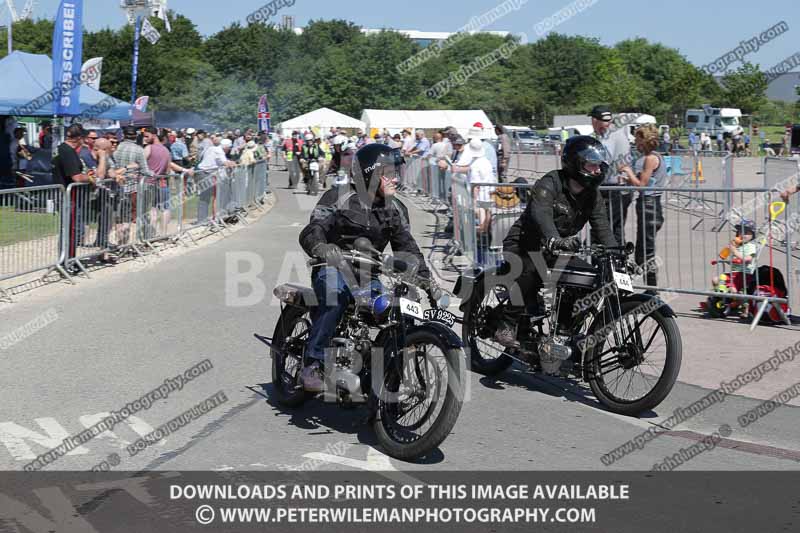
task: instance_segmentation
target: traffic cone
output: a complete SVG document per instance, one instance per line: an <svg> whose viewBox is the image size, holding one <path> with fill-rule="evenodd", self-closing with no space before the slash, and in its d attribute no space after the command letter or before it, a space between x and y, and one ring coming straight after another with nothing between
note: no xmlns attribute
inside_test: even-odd
<svg viewBox="0 0 800 533"><path fill-rule="evenodd" d="M698 183L704 183L704 178L702 165L702 161L698 161L697 163L698 169L698 174L697 179Z"/></svg>
<svg viewBox="0 0 800 533"><path fill-rule="evenodd" d="M693 164L691 176L691 183L693 183L693 184L697 182L697 164L695 161Z"/></svg>

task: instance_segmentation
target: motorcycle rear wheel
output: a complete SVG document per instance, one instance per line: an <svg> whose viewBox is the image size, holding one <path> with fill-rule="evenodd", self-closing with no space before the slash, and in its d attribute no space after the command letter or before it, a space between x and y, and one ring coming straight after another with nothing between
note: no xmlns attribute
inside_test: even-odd
<svg viewBox="0 0 800 533"><path fill-rule="evenodd" d="M304 308L293 306L286 306L281 314L273 334L273 341L271 349L272 382L276 401L280 404L289 407L297 407L306 401L311 395L304 390L300 381L300 372L303 366L302 358L303 354L302 350L298 351L296 347L304 345L310 333L310 311Z"/></svg>
<svg viewBox="0 0 800 533"><path fill-rule="evenodd" d="M468 302L464 309L464 315L462 327L462 340L469 351L472 371L488 376L493 376L501 373L506 370L512 365L514 360L506 353L506 349L491 338L481 335L480 329L485 325L490 309L502 304L498 298L496 288L492 288L490 293L486 293L483 281L476 284Z"/></svg>

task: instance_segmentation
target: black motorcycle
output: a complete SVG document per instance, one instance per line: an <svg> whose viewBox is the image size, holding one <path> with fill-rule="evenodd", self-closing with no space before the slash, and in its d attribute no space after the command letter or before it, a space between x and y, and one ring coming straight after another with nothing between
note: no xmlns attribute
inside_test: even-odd
<svg viewBox="0 0 800 533"><path fill-rule="evenodd" d="M388 455L404 460L420 457L435 449L451 432L461 410L466 373L464 353L460 337L451 329L456 318L440 306L446 298L441 293L428 295L433 308L423 310L418 286L423 283L416 275L416 264L379 253L367 239L356 240L355 249L345 253L344 258L354 271L381 275L387 282L381 292L369 287L351 291L353 298L338 325L324 364L326 392L318 395L304 391L299 378L304 362L304 354L317 304L312 288L286 283L275 288L274 294L282 303L282 311L272 338L256 336L271 347L273 387L276 399L281 405L296 407L315 395L344 407L366 405L375 433ZM309 266L326 266L322 263Z"/></svg>
<svg viewBox="0 0 800 533"><path fill-rule="evenodd" d="M665 399L676 381L681 363L682 341L673 310L656 296L634 292L630 275L637 268L627 259L633 250L633 244L613 249L599 246L585 247L578 253L593 258L588 267L561 260L549 272L556 282L544 287L553 294L548 305L542 295L526 309L517 328L518 347L507 348L493 341L497 325L511 297L508 286L493 283L495 276L501 276L507 265L462 275L455 286L456 295L465 292L461 308L464 313L462 337L471 354L472 370L487 375L495 375L507 369L515 360L527 366L529 371L563 377L573 376L588 383L596 398L611 411L632 416L653 408ZM562 306L573 306L566 314Z"/></svg>

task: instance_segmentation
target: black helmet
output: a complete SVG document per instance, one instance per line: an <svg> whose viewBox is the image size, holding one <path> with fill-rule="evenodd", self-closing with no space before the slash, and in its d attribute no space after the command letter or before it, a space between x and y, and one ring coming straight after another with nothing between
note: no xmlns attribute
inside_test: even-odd
<svg viewBox="0 0 800 533"><path fill-rule="evenodd" d="M584 187L597 188L603 181L608 171L610 157L603 144L591 136L576 136L570 138L565 144L562 155L562 166L567 176L575 180ZM586 163L599 164L601 169L599 176L585 171Z"/></svg>
<svg viewBox="0 0 800 533"><path fill-rule="evenodd" d="M400 168L403 163L402 156L399 149L393 149L385 145L378 143L372 143L364 146L355 153L352 172L355 184L363 183L368 191L379 186L372 183L373 176L399 177Z"/></svg>
<svg viewBox="0 0 800 533"><path fill-rule="evenodd" d="M736 230L736 236L740 237L745 234L751 234L754 238L756 235L755 224L751 221L743 219L740 223L735 226Z"/></svg>

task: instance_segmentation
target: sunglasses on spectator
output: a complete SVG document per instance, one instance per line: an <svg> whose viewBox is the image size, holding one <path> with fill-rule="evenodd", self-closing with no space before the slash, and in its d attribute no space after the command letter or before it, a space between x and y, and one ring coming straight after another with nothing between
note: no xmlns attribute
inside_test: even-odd
<svg viewBox="0 0 800 533"><path fill-rule="evenodd" d="M98 138L97 136L91 137L93 136L90 136L86 138L89 138L87 139L93 140L97 140Z"/></svg>

